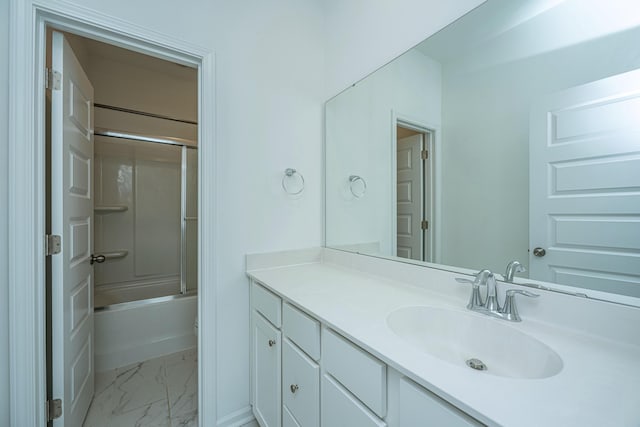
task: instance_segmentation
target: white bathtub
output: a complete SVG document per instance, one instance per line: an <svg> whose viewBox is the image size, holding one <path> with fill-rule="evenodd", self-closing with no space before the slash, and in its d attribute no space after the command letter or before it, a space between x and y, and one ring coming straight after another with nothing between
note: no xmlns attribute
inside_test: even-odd
<svg viewBox="0 0 640 427"><path fill-rule="evenodd" d="M173 296L113 305L95 312L95 367L97 372L108 370L197 346L197 338L194 333L194 322L197 312L197 294L189 296Z"/></svg>

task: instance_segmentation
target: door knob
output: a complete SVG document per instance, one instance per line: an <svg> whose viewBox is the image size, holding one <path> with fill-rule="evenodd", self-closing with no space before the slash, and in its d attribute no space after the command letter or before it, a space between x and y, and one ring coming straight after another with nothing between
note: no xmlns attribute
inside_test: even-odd
<svg viewBox="0 0 640 427"><path fill-rule="evenodd" d="M544 257L546 253L545 249L540 247L537 247L533 249L533 255L537 257Z"/></svg>
<svg viewBox="0 0 640 427"><path fill-rule="evenodd" d="M276 343L276 341L274 340L269 340L268 343L269 347L273 347Z"/></svg>
<svg viewBox="0 0 640 427"><path fill-rule="evenodd" d="M290 384L290 388L291 392L295 394L296 392L299 388L300 387L296 384L292 384L291 386Z"/></svg>
<svg viewBox="0 0 640 427"><path fill-rule="evenodd" d="M104 255L94 255L92 254L90 258L90 264L92 265L95 263L101 263L105 262L106 258Z"/></svg>

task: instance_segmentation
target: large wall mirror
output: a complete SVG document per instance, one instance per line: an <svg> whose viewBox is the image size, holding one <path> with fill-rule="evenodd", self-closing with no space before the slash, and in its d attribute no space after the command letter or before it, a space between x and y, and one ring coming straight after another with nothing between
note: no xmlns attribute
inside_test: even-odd
<svg viewBox="0 0 640 427"><path fill-rule="evenodd" d="M490 0L327 102L326 114L326 246L445 268L489 269L502 274L510 261L517 260L528 270L518 274L519 281L543 281L580 289L581 293L637 303L640 293L640 7L635 0Z"/></svg>

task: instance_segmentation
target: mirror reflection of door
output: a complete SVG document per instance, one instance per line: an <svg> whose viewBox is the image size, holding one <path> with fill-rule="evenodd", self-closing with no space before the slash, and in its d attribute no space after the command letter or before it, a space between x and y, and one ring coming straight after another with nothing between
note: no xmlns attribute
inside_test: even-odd
<svg viewBox="0 0 640 427"><path fill-rule="evenodd" d="M396 137L397 165L396 175L397 213L397 234L396 255L404 258L423 261L432 261L431 241L431 233L429 229L428 206L430 200L429 185L430 176L427 160L429 156L428 148L430 144L431 133L397 125Z"/></svg>
<svg viewBox="0 0 640 427"><path fill-rule="evenodd" d="M640 231L638 211L640 207L640 196L637 191L640 180L640 157L638 151L638 137L640 133L640 82L640 70L635 70L541 97L531 110L530 166L530 271L535 279L634 296L639 296L640 272L638 253L640 246ZM545 252L534 252L534 247Z"/></svg>

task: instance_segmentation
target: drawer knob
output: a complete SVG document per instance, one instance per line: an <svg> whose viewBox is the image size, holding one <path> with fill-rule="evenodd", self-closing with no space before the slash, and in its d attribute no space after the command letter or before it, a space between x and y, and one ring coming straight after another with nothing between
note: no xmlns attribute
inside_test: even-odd
<svg viewBox="0 0 640 427"><path fill-rule="evenodd" d="M271 347L275 345L276 343L276 341L274 340L269 340L268 343L269 347Z"/></svg>
<svg viewBox="0 0 640 427"><path fill-rule="evenodd" d="M290 389L292 393L296 393L296 392L299 388L300 387L296 384L292 384L291 386L290 384Z"/></svg>

